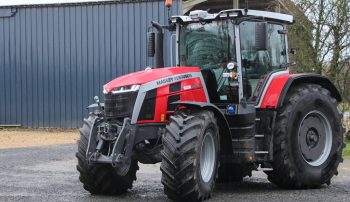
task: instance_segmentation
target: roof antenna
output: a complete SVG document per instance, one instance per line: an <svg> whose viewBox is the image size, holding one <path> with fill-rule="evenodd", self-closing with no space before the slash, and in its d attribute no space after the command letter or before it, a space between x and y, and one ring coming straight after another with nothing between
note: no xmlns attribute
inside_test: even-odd
<svg viewBox="0 0 350 202"><path fill-rule="evenodd" d="M248 9L246 7L244 10L244 14L246 17L248 13Z"/></svg>
<svg viewBox="0 0 350 202"><path fill-rule="evenodd" d="M248 12L248 0L245 0L245 3L246 5L244 9L244 15L247 16Z"/></svg>

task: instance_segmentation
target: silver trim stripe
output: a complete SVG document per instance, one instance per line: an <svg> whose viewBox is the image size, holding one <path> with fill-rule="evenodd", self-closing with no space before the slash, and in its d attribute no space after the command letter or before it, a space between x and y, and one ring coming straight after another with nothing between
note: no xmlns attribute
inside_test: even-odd
<svg viewBox="0 0 350 202"><path fill-rule="evenodd" d="M235 34L236 52L236 58L238 62L238 66L237 71L238 75L239 91L239 100L238 102L240 103L242 98L244 97L243 90L243 79L242 62L241 53L240 36L240 32L239 25L235 25L234 30L235 28Z"/></svg>
<svg viewBox="0 0 350 202"><path fill-rule="evenodd" d="M285 74L288 74L289 73L289 69L287 69L283 71L279 71L272 74L271 75L268 80L265 86L264 85L264 89L259 101L258 105L254 106L257 108L260 108L263 100L268 89L273 79L278 76Z"/></svg>
<svg viewBox="0 0 350 202"><path fill-rule="evenodd" d="M131 124L136 124L136 123L138 119L141 108L147 92L156 88L179 82L185 80L189 79L198 78L201 80L203 88L205 93L206 99L209 103L209 98L205 83L203 78L201 72L188 72L190 73L178 74L171 76L162 78L158 80L152 81L145 84L141 85L139 92L137 96L133 112L131 122ZM170 81L168 82L163 82L165 81ZM187 76L191 75L191 77Z"/></svg>

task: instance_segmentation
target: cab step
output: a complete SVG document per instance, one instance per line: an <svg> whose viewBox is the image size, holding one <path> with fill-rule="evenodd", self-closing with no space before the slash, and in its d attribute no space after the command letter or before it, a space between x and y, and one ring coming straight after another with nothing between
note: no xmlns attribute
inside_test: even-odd
<svg viewBox="0 0 350 202"><path fill-rule="evenodd" d="M262 168L260 164L259 167L258 166L257 171L273 171L273 168Z"/></svg>
<svg viewBox="0 0 350 202"><path fill-rule="evenodd" d="M269 152L267 151L256 151L253 153L258 154L269 154Z"/></svg>

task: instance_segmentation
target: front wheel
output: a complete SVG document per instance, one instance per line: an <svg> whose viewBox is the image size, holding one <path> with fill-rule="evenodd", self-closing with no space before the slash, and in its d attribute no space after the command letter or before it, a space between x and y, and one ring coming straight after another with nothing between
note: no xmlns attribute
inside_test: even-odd
<svg viewBox="0 0 350 202"><path fill-rule="evenodd" d="M128 172L125 176L120 176L115 168L108 164L97 164L89 165L86 158L86 152L89 140L90 132L96 132L96 130L92 130L93 125L96 118L93 114L89 118L84 120L84 124L80 131L80 138L77 143L78 145L78 151L76 152L76 156L78 160L77 169L80 174L79 178L83 185L84 189L88 191L93 194L100 195L116 195L124 193L128 190L132 188L132 184L136 179L136 173L139 168L136 160L132 160L131 166Z"/></svg>
<svg viewBox="0 0 350 202"><path fill-rule="evenodd" d="M318 187L323 184L330 184L330 180L337 172L337 168L342 159L341 155L343 146L343 131L341 123L341 117L337 109L337 101L330 96L330 92L318 85L310 84L305 84L293 88L288 94L284 103L284 106L280 109L278 114L274 136L274 152L273 171L266 172L270 181L284 188L311 188Z"/></svg>
<svg viewBox="0 0 350 202"><path fill-rule="evenodd" d="M219 137L216 119L211 111L181 111L170 118L170 123L166 128L166 132L163 138L163 145L161 169L162 173L162 181L165 193L170 199L184 201L193 201L204 200L209 198L214 187L217 173L219 154Z"/></svg>

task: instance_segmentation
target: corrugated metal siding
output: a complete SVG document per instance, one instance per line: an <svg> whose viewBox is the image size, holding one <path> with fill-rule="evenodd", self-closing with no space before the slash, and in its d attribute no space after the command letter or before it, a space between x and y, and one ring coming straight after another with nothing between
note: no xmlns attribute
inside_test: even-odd
<svg viewBox="0 0 350 202"><path fill-rule="evenodd" d="M102 95L102 85L116 77L127 73L143 69L154 62L146 57L146 33L151 20L157 20L163 23L167 23L167 12L164 6L164 1L150 1L148 2L103 4L99 5L83 5L47 7L19 7L13 17L0 18L0 125L9 124L19 124L25 127L52 127L73 128L81 126L83 117L87 115L86 106L93 102L94 95ZM166 65L170 65L169 61L169 44L170 38L168 34L165 38ZM181 1L174 1L175 5L172 9L173 14L181 12Z"/></svg>

